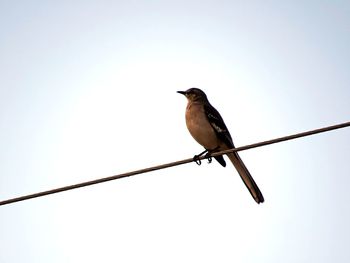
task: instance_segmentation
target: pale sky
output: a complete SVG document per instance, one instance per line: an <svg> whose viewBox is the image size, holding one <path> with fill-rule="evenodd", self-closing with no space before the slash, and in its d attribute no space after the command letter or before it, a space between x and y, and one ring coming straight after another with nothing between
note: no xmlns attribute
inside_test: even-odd
<svg viewBox="0 0 350 263"><path fill-rule="evenodd" d="M48 1L5 1L0 1L0 200L6 199L191 157L203 150L187 132L184 115L187 100L175 91L196 87L205 91L210 101L221 113L237 146L349 121L350 117L350 1ZM12 263L65 262L244 262L320 262L348 262L350 255L350 204L349 185L350 128L242 152L241 156L263 193L266 202L257 206L230 162L225 169L215 162L198 166L194 163L0 207L0 262Z"/></svg>

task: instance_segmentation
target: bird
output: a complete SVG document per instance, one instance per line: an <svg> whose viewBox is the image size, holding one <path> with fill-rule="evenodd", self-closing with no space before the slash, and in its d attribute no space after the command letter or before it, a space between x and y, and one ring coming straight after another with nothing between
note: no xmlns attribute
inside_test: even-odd
<svg viewBox="0 0 350 263"><path fill-rule="evenodd" d="M205 92L198 88L191 88L185 91L176 91L185 96L188 101L185 116L187 128L194 139L206 149L200 155L206 152L207 152L209 159L211 153L224 150L235 148L231 135L225 124L223 119L220 114L210 103ZM238 173L254 199L258 204L264 202L264 198L260 190L249 171L237 152L232 152L227 154L226 154L236 169ZM213 157L225 168L226 163L222 155ZM195 155L194 159L199 157L199 155Z"/></svg>

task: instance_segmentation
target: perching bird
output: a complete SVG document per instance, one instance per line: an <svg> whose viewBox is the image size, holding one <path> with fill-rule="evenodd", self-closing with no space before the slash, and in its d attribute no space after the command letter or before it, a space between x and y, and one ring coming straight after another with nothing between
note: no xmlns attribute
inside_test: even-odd
<svg viewBox="0 0 350 263"><path fill-rule="evenodd" d="M178 93L185 95L188 100L186 111L186 124L189 131L193 138L208 151L209 154L218 151L234 148L234 145L230 134L220 114L209 102L205 93L201 90L197 88L191 88L185 91L178 91ZM243 162L237 152L233 152L227 154L227 155L238 172L254 199L258 204L264 202L264 198L256 183ZM224 167L227 165L222 155L213 157Z"/></svg>

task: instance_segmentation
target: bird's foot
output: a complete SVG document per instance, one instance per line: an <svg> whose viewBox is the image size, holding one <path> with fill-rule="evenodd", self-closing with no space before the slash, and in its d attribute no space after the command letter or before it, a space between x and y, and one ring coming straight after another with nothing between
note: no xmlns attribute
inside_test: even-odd
<svg viewBox="0 0 350 263"><path fill-rule="evenodd" d="M206 150L200 153L201 154L196 155L193 157L193 161L196 162L197 165L201 165L201 160L199 158L204 154L206 154L206 158L207 158L208 150ZM209 158L211 159L211 157ZM211 162L211 160L209 161Z"/></svg>
<svg viewBox="0 0 350 263"><path fill-rule="evenodd" d="M202 153L206 153L205 156L206 159L207 157L208 163L209 165L212 161L212 157L211 154L219 149L219 146L217 147L212 150L205 150L207 151Z"/></svg>
<svg viewBox="0 0 350 263"><path fill-rule="evenodd" d="M200 155L196 155L193 157L193 161L196 162L197 165L201 165L201 160L199 159Z"/></svg>
<svg viewBox="0 0 350 263"><path fill-rule="evenodd" d="M212 161L211 152L208 151L205 156L206 159L207 157L208 163L209 165Z"/></svg>

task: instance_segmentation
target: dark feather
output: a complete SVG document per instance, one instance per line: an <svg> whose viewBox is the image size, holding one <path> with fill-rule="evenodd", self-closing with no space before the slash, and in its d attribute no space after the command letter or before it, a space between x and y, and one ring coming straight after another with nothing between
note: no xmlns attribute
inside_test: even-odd
<svg viewBox="0 0 350 263"><path fill-rule="evenodd" d="M225 143L228 148L233 148L234 146L231 136L221 116L217 110L212 106L209 104L205 104L204 107L205 113L208 119L208 120L215 131L219 139Z"/></svg>
<svg viewBox="0 0 350 263"><path fill-rule="evenodd" d="M215 156L214 158L224 167L226 167L226 163L222 155L220 156Z"/></svg>

